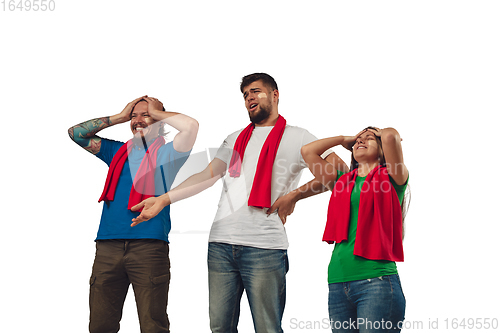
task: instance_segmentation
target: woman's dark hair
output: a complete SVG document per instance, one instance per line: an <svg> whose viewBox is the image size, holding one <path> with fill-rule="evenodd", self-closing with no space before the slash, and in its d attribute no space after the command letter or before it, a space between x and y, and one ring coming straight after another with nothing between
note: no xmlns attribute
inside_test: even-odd
<svg viewBox="0 0 500 333"><path fill-rule="evenodd" d="M278 90L279 90L276 82L273 77L272 78L269 74L263 73L253 73L255 74L250 74L243 77L240 86L240 90L243 94L243 89L250 84L256 81L257 81L261 80L265 86L269 88L271 91Z"/></svg>

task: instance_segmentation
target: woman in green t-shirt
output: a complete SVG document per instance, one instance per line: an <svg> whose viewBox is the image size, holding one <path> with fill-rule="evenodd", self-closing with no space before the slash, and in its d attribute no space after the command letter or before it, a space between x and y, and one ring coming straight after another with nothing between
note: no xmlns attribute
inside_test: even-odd
<svg viewBox="0 0 500 333"><path fill-rule="evenodd" d="M408 179L408 171L404 163L399 133L393 128L380 129L369 126L355 136L339 136L318 140L302 147L302 155L312 173L332 192L323 240L335 244L328 270L330 324L333 332L399 332L404 319L405 303L395 261L403 261L402 239L403 235L403 201ZM320 158L325 151L337 145L341 145L352 152L350 171L345 164L334 152L325 159Z"/></svg>

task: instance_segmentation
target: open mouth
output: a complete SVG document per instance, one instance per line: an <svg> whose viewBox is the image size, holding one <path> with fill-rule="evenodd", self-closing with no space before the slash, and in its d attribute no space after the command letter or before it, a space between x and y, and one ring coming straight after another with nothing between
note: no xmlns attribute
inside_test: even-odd
<svg viewBox="0 0 500 333"><path fill-rule="evenodd" d="M137 131L141 131L145 129L146 127L147 129L147 125L145 124L140 123L133 125L133 129Z"/></svg>
<svg viewBox="0 0 500 333"><path fill-rule="evenodd" d="M139 124L141 123L133 125L132 129L134 134L141 133L141 134L145 134L145 132L144 132L147 128L148 126L145 124Z"/></svg>
<svg viewBox="0 0 500 333"><path fill-rule="evenodd" d="M258 104L256 103L252 103L251 105L250 103L249 110L250 111L255 111L257 108Z"/></svg>

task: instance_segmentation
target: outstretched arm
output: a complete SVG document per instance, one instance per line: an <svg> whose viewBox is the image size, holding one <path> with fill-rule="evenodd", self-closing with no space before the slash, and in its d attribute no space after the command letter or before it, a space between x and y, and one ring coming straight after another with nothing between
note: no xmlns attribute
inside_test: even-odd
<svg viewBox="0 0 500 333"><path fill-rule="evenodd" d="M160 213L163 208L173 203L197 194L210 187L220 178L224 175L227 167L226 163L217 158L214 158L207 167L201 172L193 175L187 179L174 189L158 197L151 197L132 207L131 211L137 211L142 208L141 214L132 220L132 227L142 222L147 221Z"/></svg>
<svg viewBox="0 0 500 333"><path fill-rule="evenodd" d="M128 104L119 114L112 116L93 119L76 125L68 129L68 133L71 139L83 148L95 155L95 154L99 153L101 145L101 139L96 133L110 126L125 122L130 120L130 113L139 100L143 99L145 96L136 99Z"/></svg>

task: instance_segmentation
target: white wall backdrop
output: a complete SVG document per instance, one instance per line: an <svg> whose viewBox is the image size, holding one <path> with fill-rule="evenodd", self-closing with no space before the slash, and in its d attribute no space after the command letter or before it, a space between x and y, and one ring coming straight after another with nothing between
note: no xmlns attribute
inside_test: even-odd
<svg viewBox="0 0 500 333"><path fill-rule="evenodd" d="M277 80L280 90L280 111L290 124L306 128L319 138L340 134L353 135L366 126L395 127L402 134L405 160L410 171L412 199L406 222L405 259L398 267L407 301L407 332L452 331L452 321L500 317L498 310L498 199L498 116L500 108L500 4L496 1L240 1L84 1L54 0L55 10L23 11L8 0L0 4L0 89L4 144L1 161L3 226L0 247L2 258L1 332L86 332L88 323L88 286L101 207L97 202L107 173L106 165L68 139L67 128L85 120L119 113L130 100L145 94L159 98L167 109L187 114L199 120L200 129L194 153L219 146L226 135L247 125L248 119L239 87L241 77L252 72L267 72ZM206 192L172 206L173 229L171 237L172 276L168 308L173 332L209 332L206 258L208 233L222 188L220 182ZM287 303L282 326L286 332L327 332L327 267L332 247L321 241L329 195L325 193L299 203L286 225L290 243ZM139 332L132 290L126 302L121 332ZM127 141L130 127L123 125L101 131L103 137ZM244 298L239 332L253 332L249 309ZM301 183L313 176L305 170ZM463 330L477 331L476 325ZM347 159L346 151L336 150Z"/></svg>

